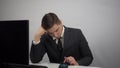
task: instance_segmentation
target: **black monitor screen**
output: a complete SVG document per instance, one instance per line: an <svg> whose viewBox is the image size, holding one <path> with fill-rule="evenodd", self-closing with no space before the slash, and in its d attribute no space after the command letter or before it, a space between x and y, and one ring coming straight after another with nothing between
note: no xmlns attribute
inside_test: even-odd
<svg viewBox="0 0 120 68"><path fill-rule="evenodd" d="M27 20L12 20L8 21L0 21L0 63L9 63L24 64L28 64L29 62L29 57L28 59L29 51L29 21Z"/></svg>

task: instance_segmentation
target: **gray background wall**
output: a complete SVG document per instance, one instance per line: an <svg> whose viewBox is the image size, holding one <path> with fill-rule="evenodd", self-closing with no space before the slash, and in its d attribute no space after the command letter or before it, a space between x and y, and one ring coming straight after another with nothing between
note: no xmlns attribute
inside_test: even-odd
<svg viewBox="0 0 120 68"><path fill-rule="evenodd" d="M70 27L79 28L82 30L89 43L89 45L92 51L94 58L94 60L91 66L98 66L108 68L119 68L120 66L120 43L120 7L120 0L58 0L60 1L56 0L0 0L0 20L17 20L28 19L30 22L29 27L30 25L29 34L30 40L29 44L31 48L31 42L33 38L35 33L40 25L42 17L45 13L52 12L56 13L65 25ZM48 62L47 55L45 55L42 62Z"/></svg>

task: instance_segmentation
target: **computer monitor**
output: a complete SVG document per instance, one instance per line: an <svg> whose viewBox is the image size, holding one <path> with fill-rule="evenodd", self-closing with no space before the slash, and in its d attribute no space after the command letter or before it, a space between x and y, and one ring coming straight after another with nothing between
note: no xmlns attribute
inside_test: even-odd
<svg viewBox="0 0 120 68"><path fill-rule="evenodd" d="M29 21L27 20L8 20L6 21L0 21L0 64L7 63L23 64L28 65L29 63Z"/></svg>

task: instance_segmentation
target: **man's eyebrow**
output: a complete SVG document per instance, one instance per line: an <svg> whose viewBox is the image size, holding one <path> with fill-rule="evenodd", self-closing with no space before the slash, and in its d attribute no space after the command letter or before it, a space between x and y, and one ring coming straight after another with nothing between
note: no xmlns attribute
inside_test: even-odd
<svg viewBox="0 0 120 68"><path fill-rule="evenodd" d="M51 34L57 31L58 31L59 27L53 32L48 32Z"/></svg>
<svg viewBox="0 0 120 68"><path fill-rule="evenodd" d="M59 27L54 31L54 32L58 31Z"/></svg>

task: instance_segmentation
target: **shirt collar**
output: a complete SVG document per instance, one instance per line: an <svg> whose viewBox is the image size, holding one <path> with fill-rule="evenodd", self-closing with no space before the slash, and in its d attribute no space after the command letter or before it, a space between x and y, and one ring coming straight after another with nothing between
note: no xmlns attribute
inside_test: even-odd
<svg viewBox="0 0 120 68"><path fill-rule="evenodd" d="M65 29L63 25L63 29L61 35L62 39L64 37L64 33Z"/></svg>

